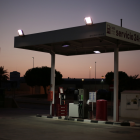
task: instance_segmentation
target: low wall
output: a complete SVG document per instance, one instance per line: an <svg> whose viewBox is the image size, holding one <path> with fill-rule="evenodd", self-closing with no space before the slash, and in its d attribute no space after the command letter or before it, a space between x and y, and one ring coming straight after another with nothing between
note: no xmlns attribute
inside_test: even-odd
<svg viewBox="0 0 140 140"><path fill-rule="evenodd" d="M121 117L134 118L140 118L140 91L136 91L132 90L133 91L125 91L121 93L121 110L120 114L121 112Z"/></svg>

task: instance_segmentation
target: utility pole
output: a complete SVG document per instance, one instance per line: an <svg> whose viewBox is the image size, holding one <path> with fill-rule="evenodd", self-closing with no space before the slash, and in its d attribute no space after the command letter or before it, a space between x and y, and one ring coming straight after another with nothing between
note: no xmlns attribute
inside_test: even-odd
<svg viewBox="0 0 140 140"><path fill-rule="evenodd" d="M96 90L96 60L95 62L95 92Z"/></svg>
<svg viewBox="0 0 140 140"><path fill-rule="evenodd" d="M34 67L34 57L32 57L33 59L33 69Z"/></svg>
<svg viewBox="0 0 140 140"><path fill-rule="evenodd" d="M121 21L121 28L122 26L122 19L120 19Z"/></svg>
<svg viewBox="0 0 140 140"><path fill-rule="evenodd" d="M34 67L34 57L32 57L33 59L33 69ZM33 86L32 88L32 95L33 93Z"/></svg>

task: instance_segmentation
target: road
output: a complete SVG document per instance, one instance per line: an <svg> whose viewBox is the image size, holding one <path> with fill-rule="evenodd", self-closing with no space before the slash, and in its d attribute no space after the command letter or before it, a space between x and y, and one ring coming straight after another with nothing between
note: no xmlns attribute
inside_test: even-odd
<svg viewBox="0 0 140 140"><path fill-rule="evenodd" d="M0 109L0 140L44 140L42 139L51 140L94 140L107 140L111 139L116 140L133 140L131 139L139 140L140 136L140 127L134 127L118 126L99 124L78 122L63 120L59 120L49 119L45 116L41 117L36 117L36 113L41 113L45 115L46 114L46 110L34 109Z"/></svg>

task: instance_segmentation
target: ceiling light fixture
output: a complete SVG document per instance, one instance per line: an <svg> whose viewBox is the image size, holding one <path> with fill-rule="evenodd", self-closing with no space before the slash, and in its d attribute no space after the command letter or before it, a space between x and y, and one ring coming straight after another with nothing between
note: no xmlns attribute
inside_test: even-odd
<svg viewBox="0 0 140 140"><path fill-rule="evenodd" d="M69 47L71 45L69 43L65 43L61 46L64 47Z"/></svg>
<svg viewBox="0 0 140 140"><path fill-rule="evenodd" d="M102 53L99 51L92 51L97 54Z"/></svg>

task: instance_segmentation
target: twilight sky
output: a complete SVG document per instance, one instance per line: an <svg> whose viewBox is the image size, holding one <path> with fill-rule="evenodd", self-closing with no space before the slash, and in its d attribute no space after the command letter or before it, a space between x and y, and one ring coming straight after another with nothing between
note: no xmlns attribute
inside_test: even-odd
<svg viewBox="0 0 140 140"><path fill-rule="evenodd" d="M136 31L140 33L140 0L0 0L0 66L4 66L4 67L8 72L17 71L21 73L21 76L23 76L27 70L33 67L33 61L32 57L34 57L34 66L37 67L46 66L51 67L51 54L47 53L33 51L14 48L14 36L18 36L17 31L18 29L22 29L25 35L35 33L42 32L71 27L85 25L84 17L88 16L92 16L93 23L105 22L109 22L120 26L120 19L123 18L123 27ZM76 56L68 56L56 55L55 68L63 74L63 78L71 77L69 78L89 78L89 68L91 65L91 78L95 78L95 60L96 62L96 78L101 78L101 76L105 76L107 72L114 71L114 53L107 53L103 54L96 54ZM132 75L139 74L140 79L140 49L139 51L135 51L119 52L119 71L125 71L129 76Z"/></svg>

